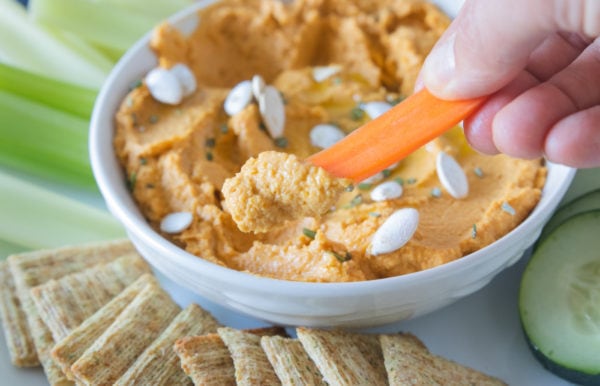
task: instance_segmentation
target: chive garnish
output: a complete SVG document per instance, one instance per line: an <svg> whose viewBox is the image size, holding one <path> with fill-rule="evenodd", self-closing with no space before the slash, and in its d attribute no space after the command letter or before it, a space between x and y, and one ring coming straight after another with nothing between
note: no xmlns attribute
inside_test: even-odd
<svg viewBox="0 0 600 386"><path fill-rule="evenodd" d="M283 137L279 137L274 139L275 145L280 148L286 148L288 144L287 138Z"/></svg>
<svg viewBox="0 0 600 386"><path fill-rule="evenodd" d="M262 122L260 122L259 125L259 129L263 131L267 131L267 129L264 123Z"/></svg>
<svg viewBox="0 0 600 386"><path fill-rule="evenodd" d="M358 185L358 189L363 191L368 190L372 188L372 184L368 183L359 183Z"/></svg>
<svg viewBox="0 0 600 386"><path fill-rule="evenodd" d="M365 113L364 112L361 108L357 107L354 107L350 112L350 116L352 120L357 121L363 119Z"/></svg>
<svg viewBox="0 0 600 386"><path fill-rule="evenodd" d="M477 235L477 225L475 224L473 224L472 227L471 235L473 239L475 239Z"/></svg>
<svg viewBox="0 0 600 386"><path fill-rule="evenodd" d="M338 253L334 251L329 251L330 253L334 255L334 256L339 262L343 263L352 259L352 257L350 253L346 251L344 255Z"/></svg>
<svg viewBox="0 0 600 386"><path fill-rule="evenodd" d="M433 187L431 191L431 196L437 198L441 197L442 193L441 189L437 187Z"/></svg>
<svg viewBox="0 0 600 386"><path fill-rule="evenodd" d="M369 216L374 217L376 218L381 216L381 214L377 212L369 212Z"/></svg>
<svg viewBox="0 0 600 386"><path fill-rule="evenodd" d="M221 133L226 134L228 132L228 128L227 123L226 125L225 123L221 125L220 128Z"/></svg>
<svg viewBox="0 0 600 386"><path fill-rule="evenodd" d="M159 118L157 115L151 115L149 118L149 122L152 124L154 124L158 122Z"/></svg>
<svg viewBox="0 0 600 386"><path fill-rule="evenodd" d="M516 212L514 208L506 201L504 201L501 206L502 210L513 216L517 213Z"/></svg>
<svg viewBox="0 0 600 386"><path fill-rule="evenodd" d="M401 96L399 96L395 98L388 98L388 103L389 103L393 106L394 106L401 102L404 98Z"/></svg>
<svg viewBox="0 0 600 386"><path fill-rule="evenodd" d="M314 239L316 235L316 231L307 228L303 228L303 230L302 231L305 236L311 239Z"/></svg>
<svg viewBox="0 0 600 386"><path fill-rule="evenodd" d="M130 191L133 191L135 188L136 183L137 179L137 173L134 171L130 173L128 181L128 187Z"/></svg>
<svg viewBox="0 0 600 386"><path fill-rule="evenodd" d="M363 199L363 198L361 194L358 194L344 207L349 208L355 207L362 203Z"/></svg>
<svg viewBox="0 0 600 386"><path fill-rule="evenodd" d="M143 157L139 159L140 165L146 165L147 163L147 159L144 157Z"/></svg>
<svg viewBox="0 0 600 386"><path fill-rule="evenodd" d="M205 141L205 146L209 148L214 148L216 144L216 142L215 138L207 138Z"/></svg>
<svg viewBox="0 0 600 386"><path fill-rule="evenodd" d="M130 91L139 87L142 85L142 81L143 80L139 79L130 84Z"/></svg>
<svg viewBox="0 0 600 386"><path fill-rule="evenodd" d="M390 176L391 174L391 170L387 169L384 169L382 172L383 177L386 178Z"/></svg>
<svg viewBox="0 0 600 386"><path fill-rule="evenodd" d="M353 184L349 184L349 185L345 187L345 191L348 192L352 192L354 190L354 186Z"/></svg>
<svg viewBox="0 0 600 386"><path fill-rule="evenodd" d="M403 186L404 184L404 179L401 177L398 177L394 178L394 181L400 185Z"/></svg>
<svg viewBox="0 0 600 386"><path fill-rule="evenodd" d="M213 152L206 152L205 156L208 161L213 161L214 157L212 153Z"/></svg>
<svg viewBox="0 0 600 386"><path fill-rule="evenodd" d="M146 186L147 189L154 189L155 187L155 185L151 183L147 183Z"/></svg>
<svg viewBox="0 0 600 386"><path fill-rule="evenodd" d="M474 173L477 177L482 178L484 175L482 169L479 167L475 167L473 170Z"/></svg>
<svg viewBox="0 0 600 386"><path fill-rule="evenodd" d="M409 184L415 184L417 181L417 179L412 177L410 178L409 178L405 181Z"/></svg>

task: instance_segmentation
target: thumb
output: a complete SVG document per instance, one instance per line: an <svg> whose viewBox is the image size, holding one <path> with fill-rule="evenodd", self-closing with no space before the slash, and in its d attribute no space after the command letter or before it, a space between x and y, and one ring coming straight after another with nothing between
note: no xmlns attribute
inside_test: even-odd
<svg viewBox="0 0 600 386"><path fill-rule="evenodd" d="M446 32L440 39L424 63L421 76L426 87L437 96L448 99L460 99L490 94L504 86L526 67L530 55L544 40L549 35L560 30L575 32L594 37L600 33L600 0L467 0L456 18Z"/></svg>

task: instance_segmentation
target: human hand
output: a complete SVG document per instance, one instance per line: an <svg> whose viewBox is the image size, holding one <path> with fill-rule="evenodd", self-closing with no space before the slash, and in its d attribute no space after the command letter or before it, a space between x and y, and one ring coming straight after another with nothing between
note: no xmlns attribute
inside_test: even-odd
<svg viewBox="0 0 600 386"><path fill-rule="evenodd" d="M492 154L500 152L519 158L535 158L544 155L551 161L577 167L600 167L600 37L600 0L466 0L460 13L426 59L420 76L421 82L436 96L448 99L458 99L493 94L476 114L465 121L465 133L472 146L483 153Z"/></svg>

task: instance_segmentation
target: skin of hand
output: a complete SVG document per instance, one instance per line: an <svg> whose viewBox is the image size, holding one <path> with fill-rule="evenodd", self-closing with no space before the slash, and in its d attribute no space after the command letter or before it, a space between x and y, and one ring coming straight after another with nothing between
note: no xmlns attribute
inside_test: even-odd
<svg viewBox="0 0 600 386"><path fill-rule="evenodd" d="M485 95L491 95L479 111L464 122L466 136L473 147L482 153L493 154L500 152L516 157L529 159L545 156L551 161L575 167L586 168L600 166L600 0L466 0L459 14L428 56L422 69L417 87L427 87L434 95L446 99L460 99Z"/></svg>

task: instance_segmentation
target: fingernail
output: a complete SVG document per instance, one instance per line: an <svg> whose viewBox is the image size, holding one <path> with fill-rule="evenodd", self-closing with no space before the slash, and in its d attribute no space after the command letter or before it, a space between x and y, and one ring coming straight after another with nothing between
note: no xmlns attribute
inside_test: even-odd
<svg viewBox="0 0 600 386"><path fill-rule="evenodd" d="M423 81L429 90L440 96L444 96L449 90L449 86L456 71L456 64L454 51L455 39L455 33L451 33L450 35L446 36L440 41L436 45L426 60L423 66Z"/></svg>

